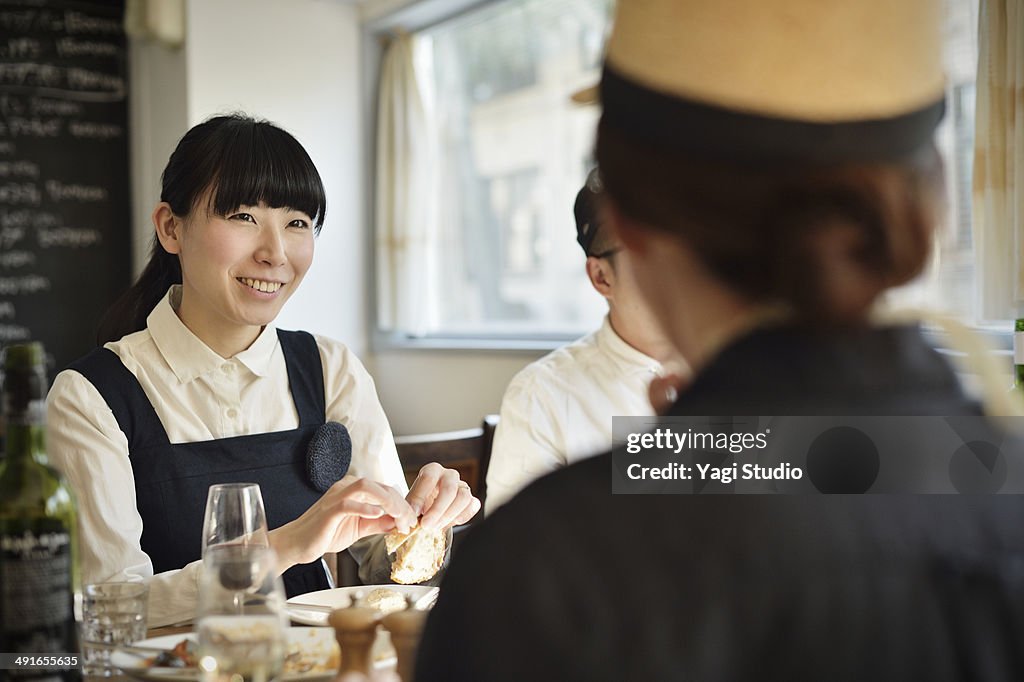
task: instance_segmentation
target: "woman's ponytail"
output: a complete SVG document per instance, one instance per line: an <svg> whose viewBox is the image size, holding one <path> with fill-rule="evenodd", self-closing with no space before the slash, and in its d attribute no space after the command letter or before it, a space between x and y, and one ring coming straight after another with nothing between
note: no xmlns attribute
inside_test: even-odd
<svg viewBox="0 0 1024 682"><path fill-rule="evenodd" d="M149 261L139 278L132 287L119 297L107 311L101 321L97 331L97 342L100 346L145 328L148 315L159 302L171 286L182 282L181 270L177 256L164 250L158 240L154 237Z"/></svg>

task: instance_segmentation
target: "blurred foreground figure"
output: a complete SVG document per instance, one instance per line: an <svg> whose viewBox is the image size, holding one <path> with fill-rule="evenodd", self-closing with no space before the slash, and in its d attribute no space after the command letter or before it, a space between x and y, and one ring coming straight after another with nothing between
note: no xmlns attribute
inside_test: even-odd
<svg viewBox="0 0 1024 682"><path fill-rule="evenodd" d="M931 137L943 111L940 1L826 0L620 0L601 82L602 115L596 146L612 225L633 261L639 287L674 345L692 365L694 378L668 412L677 415L978 415L945 361L924 342L916 326L874 327L867 317L879 294L912 278L926 263L941 194L941 170ZM1017 496L849 496L611 495L612 456L603 454L542 478L472 531L446 578L422 640L417 682L428 680L1009 680L1024 679L1024 525L1024 502Z"/></svg>

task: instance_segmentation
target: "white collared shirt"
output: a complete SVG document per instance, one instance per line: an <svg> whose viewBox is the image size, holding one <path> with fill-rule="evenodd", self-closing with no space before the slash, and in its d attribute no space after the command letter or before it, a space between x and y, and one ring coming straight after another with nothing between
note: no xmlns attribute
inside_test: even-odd
<svg viewBox="0 0 1024 682"><path fill-rule="evenodd" d="M51 464L64 473L76 495L80 522L79 555L82 583L139 578L149 579L149 628L190 619L195 612L199 562L154 576L151 558L141 550L142 520L136 508L135 486L126 439L109 407L92 384L76 371L58 373L48 396L48 452ZM106 345L138 379L173 444L295 429L298 425L298 415L288 387L287 369L275 327L268 325L248 349L226 360L210 349L181 322L174 310L180 298L180 287L173 287L147 318L147 328ZM355 355L340 342L316 336L324 372L326 419L344 423L352 435L353 450L350 473L391 485L406 495L407 487L388 422L379 402L373 381ZM202 529L182 529L197 534Z"/></svg>
<svg viewBox="0 0 1024 682"><path fill-rule="evenodd" d="M653 416L647 390L650 380L662 372L660 363L635 349L617 335L606 316L600 329L543 357L520 371L513 379L504 394L487 479L486 514L490 513L535 479L573 462L609 450L612 444L612 416Z"/></svg>

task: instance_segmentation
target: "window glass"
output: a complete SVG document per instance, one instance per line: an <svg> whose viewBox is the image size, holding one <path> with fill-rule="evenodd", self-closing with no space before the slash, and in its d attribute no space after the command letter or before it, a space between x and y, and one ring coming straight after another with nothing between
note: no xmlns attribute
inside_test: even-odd
<svg viewBox="0 0 1024 682"><path fill-rule="evenodd" d="M571 103L575 91L596 83L612 6L611 0L506 0L487 5L421 32L417 56L429 110L439 138L440 230L438 323L432 333L462 335L576 335L597 328L607 306L586 280L584 255L576 243L572 206L591 162L598 108Z"/></svg>
<svg viewBox="0 0 1024 682"><path fill-rule="evenodd" d="M946 115L936 135L936 142L943 160L946 179L947 205L943 222L936 235L936 248L930 266L916 281L894 293L893 301L903 304L928 307L951 313L970 323L979 323L976 312L975 259L972 238L972 170L974 137L975 88L978 48L977 43L978 0L946 0L947 20L944 56L947 76L947 104Z"/></svg>
<svg viewBox="0 0 1024 682"><path fill-rule="evenodd" d="M515 337L576 336L596 328L608 307L586 280L583 255L575 241L572 203L592 163L593 139L599 108L573 104L571 94L598 81L603 47L613 9L613 0L498 0L418 33L417 61L440 152L438 171L440 218L438 249L436 320L428 334L479 337ZM928 268L919 278L891 295L897 304L941 308L975 323L975 268L971 229L971 170L973 152L978 0L948 0L945 57L948 76L947 113L936 138L945 166L948 197L946 219L937 234L935 253Z"/></svg>

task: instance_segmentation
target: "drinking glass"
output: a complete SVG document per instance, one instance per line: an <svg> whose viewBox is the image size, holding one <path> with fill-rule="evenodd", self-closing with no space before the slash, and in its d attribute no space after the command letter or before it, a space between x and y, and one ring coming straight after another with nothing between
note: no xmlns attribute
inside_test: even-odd
<svg viewBox="0 0 1024 682"><path fill-rule="evenodd" d="M105 582L85 585L82 592L82 613L81 636L84 659L84 672L89 676L110 677L116 672L110 664L111 645L126 645L146 638L146 620L148 585L142 582Z"/></svg>
<svg viewBox="0 0 1024 682"><path fill-rule="evenodd" d="M198 617L198 653L199 667L204 682L267 682L281 675L287 648L286 637L287 621L284 590L276 569L276 558L271 548L255 545L227 544L208 547L200 573Z"/></svg>
<svg viewBox="0 0 1024 682"><path fill-rule="evenodd" d="M259 485L254 483L229 483L213 485L209 488L204 520L202 545L204 559L210 547L226 544L269 547L267 520Z"/></svg>

